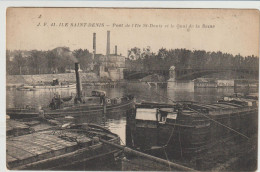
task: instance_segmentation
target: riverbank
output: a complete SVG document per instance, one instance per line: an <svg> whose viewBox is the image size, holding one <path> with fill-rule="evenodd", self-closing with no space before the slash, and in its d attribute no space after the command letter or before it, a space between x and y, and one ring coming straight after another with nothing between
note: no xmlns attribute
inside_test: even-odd
<svg viewBox="0 0 260 172"><path fill-rule="evenodd" d="M6 84L10 86L18 86L24 84L29 84L45 83L49 83L53 81L53 78L55 78L62 82L65 81L72 83L75 83L76 81L75 77L75 73L64 73L60 74L50 74L32 75L7 75L6 80ZM94 73L80 73L82 82L95 82L99 81L99 77Z"/></svg>
<svg viewBox="0 0 260 172"><path fill-rule="evenodd" d="M254 88L258 88L258 84L259 82L258 80L248 79L228 79L222 80L224 79L206 78L198 78L194 80L194 87L197 88L211 88L228 87L243 87Z"/></svg>

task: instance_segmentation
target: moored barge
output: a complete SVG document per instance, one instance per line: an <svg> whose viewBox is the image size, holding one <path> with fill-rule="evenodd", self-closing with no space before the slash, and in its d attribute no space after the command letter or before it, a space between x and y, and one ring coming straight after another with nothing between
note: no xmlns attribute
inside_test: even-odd
<svg viewBox="0 0 260 172"><path fill-rule="evenodd" d="M241 140L247 140L252 136L257 133L258 121L258 101L256 97L250 97L232 96L230 97L225 97L221 100L215 103L209 104L204 104L193 102L183 102L170 104L150 103L145 103L137 104L135 108L127 113L126 140L127 146L133 147L139 150L157 155L158 152L163 153L163 150L167 150L167 155L176 158L182 158L191 159L195 157L195 159L200 157L224 141L237 139L238 144Z"/></svg>
<svg viewBox="0 0 260 172"><path fill-rule="evenodd" d="M7 168L11 170L76 170L92 170L96 168L94 165L100 165L106 162L113 163L116 157L120 154L119 150L112 147L99 141L99 138L115 144L120 144L120 140L119 136L100 126L93 124L75 124L71 123L63 124L55 120L37 119L17 120L7 119L6 158Z"/></svg>
<svg viewBox="0 0 260 172"><path fill-rule="evenodd" d="M30 118L39 116L43 115L46 116L55 117L53 118L68 116L80 116L88 114L107 113L119 111L125 111L134 107L134 98L131 96L125 96L118 98L108 99L104 100L106 101L104 105L104 103L100 103L100 99L102 99L98 96L88 96L90 97L86 97L86 102L84 103L75 103L70 101L69 103L64 102L60 105L55 104L55 106L53 102L51 102L49 107L44 107L40 109L35 108L30 106L23 108L8 108L6 113L10 116L11 119L26 118Z"/></svg>

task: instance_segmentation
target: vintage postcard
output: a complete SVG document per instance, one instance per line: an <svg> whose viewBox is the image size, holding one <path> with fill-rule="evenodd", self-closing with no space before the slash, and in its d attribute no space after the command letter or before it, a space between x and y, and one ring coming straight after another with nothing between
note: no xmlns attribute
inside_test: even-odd
<svg viewBox="0 0 260 172"><path fill-rule="evenodd" d="M65 170L132 171L255 171L257 167L259 61L259 11L251 9L178 9L134 8L20 8L8 8L6 14L6 165L9 170Z"/></svg>

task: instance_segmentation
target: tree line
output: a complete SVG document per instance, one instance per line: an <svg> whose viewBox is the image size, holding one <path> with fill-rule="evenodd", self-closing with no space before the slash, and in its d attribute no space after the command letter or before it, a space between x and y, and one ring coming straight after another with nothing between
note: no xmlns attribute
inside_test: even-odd
<svg viewBox="0 0 260 172"><path fill-rule="evenodd" d="M145 71L164 70L168 70L171 66L175 66L176 68L193 69L216 69L220 70L225 69L232 69L237 70L244 69L248 69L256 71L259 69L259 58L253 55L244 57L240 55L235 55L219 52L207 52L203 50L193 50L193 51L185 49L167 49L163 48L159 49L157 53L151 51L150 46L142 49L135 47L128 51L128 54L126 58L126 69L132 71ZM58 47L52 50L44 51L35 50L27 51L14 50L14 51L6 50L6 58L7 74L12 75L25 74L39 74L62 73L67 72L74 69L74 63L78 61L82 70L86 72L91 70L91 65L93 61L93 54L86 49L77 49L72 51L67 47Z"/></svg>
<svg viewBox="0 0 260 172"><path fill-rule="evenodd" d="M238 55L234 55L227 53L219 52L221 51L215 52L207 52L203 50L193 50L193 51L185 49L170 49L168 50L164 48L159 49L158 53L153 53L146 48L142 51L140 48L134 47L128 51L128 57L126 61L126 65L129 71L141 71L168 70L172 66L182 69L213 69L219 70L230 69L237 70L246 69L258 71L259 67L259 58L253 55L244 57L239 54Z"/></svg>
<svg viewBox="0 0 260 172"><path fill-rule="evenodd" d="M59 47L52 50L44 51L35 50L27 51L16 50L12 51L8 50L6 52L6 60L7 74L12 75L17 75L21 74L28 75L40 74L63 73L68 72L74 69L74 64L76 61L80 63L80 66L83 71L88 71L90 67L92 60L92 54L86 49L78 49L71 52L68 47Z"/></svg>

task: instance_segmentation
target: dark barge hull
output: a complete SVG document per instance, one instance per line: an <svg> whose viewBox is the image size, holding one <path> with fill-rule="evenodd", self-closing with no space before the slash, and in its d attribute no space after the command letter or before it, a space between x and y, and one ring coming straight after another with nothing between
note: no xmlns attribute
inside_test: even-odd
<svg viewBox="0 0 260 172"><path fill-rule="evenodd" d="M79 116L87 114L92 114L103 113L105 108L101 105L94 105L78 104L80 105L75 105L72 107L65 107L61 109L52 110L50 109L44 109L42 113L46 116L54 117L73 116ZM9 115L11 119L18 119L25 118L38 117L40 114L40 112L34 109L30 110L31 109L7 109L7 115ZM107 105L106 108L106 113L114 112L119 111L125 111L133 108L134 106L134 99L131 99L131 100L117 104L113 105Z"/></svg>
<svg viewBox="0 0 260 172"><path fill-rule="evenodd" d="M224 141L237 139L237 143L246 138L243 136L250 137L256 133L257 133L258 123L258 107L256 106L251 107L228 103L221 102L211 105L205 105L193 103L186 104L186 108L179 112L176 121L172 122L167 121L164 123L157 122L136 120L136 110L127 113L126 140L127 145L144 151L156 154L159 152L163 153L163 147L167 150L169 156L190 158L199 157L206 152L213 148L220 143ZM136 105L136 108L171 108L176 109L176 105L165 105L147 104L145 105ZM227 128L228 127L239 133L237 133Z"/></svg>

